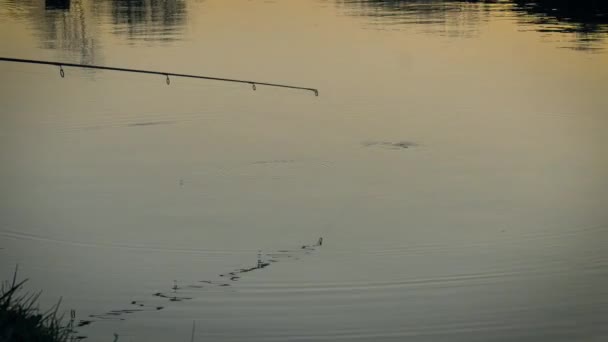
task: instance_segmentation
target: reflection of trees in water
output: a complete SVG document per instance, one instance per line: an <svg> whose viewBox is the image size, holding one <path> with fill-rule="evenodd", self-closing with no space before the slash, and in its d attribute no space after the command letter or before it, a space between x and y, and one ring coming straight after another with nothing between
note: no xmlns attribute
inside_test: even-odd
<svg viewBox="0 0 608 342"><path fill-rule="evenodd" d="M71 2L71 0L45 0L45 9L48 10L69 10Z"/></svg>
<svg viewBox="0 0 608 342"><path fill-rule="evenodd" d="M467 36L475 32L478 25L486 19L487 11L509 11L518 15L523 14L519 19L521 24L532 24L537 31L560 34L573 34L573 40L579 45L574 48L584 48L585 44L589 44L602 39L608 35L608 0L515 0L509 1L481 0L336 0L338 4L349 8L349 15L368 16L384 27L402 24L415 24L419 26L423 24L430 24L425 31L432 33Z"/></svg>
<svg viewBox="0 0 608 342"><path fill-rule="evenodd" d="M92 8L86 2L78 0L11 0L8 5L15 10L9 12L9 15L20 13L16 17L31 21L35 34L39 39L43 48L57 50L67 54L70 60L77 56L81 62L90 64L95 63L96 51L99 47L98 41L95 37L95 24L92 20Z"/></svg>
<svg viewBox="0 0 608 342"><path fill-rule="evenodd" d="M397 25L416 25L425 32L449 36L471 36L476 34L480 23L487 16L488 8L486 4L473 1L458 1L448 0L444 1L432 0L337 0L337 4L350 9L347 14L358 16L372 17L376 23L385 28Z"/></svg>
<svg viewBox="0 0 608 342"><path fill-rule="evenodd" d="M126 33L129 38L152 40L173 40L178 39L186 18L186 5L185 0L111 0L111 12L115 33Z"/></svg>
<svg viewBox="0 0 608 342"><path fill-rule="evenodd" d="M80 63L95 64L96 50L98 47L98 39L95 38L95 24L91 19L91 8L81 1L76 0L74 1L54 1L54 6L48 6L48 0L46 8L58 8L55 10L46 10L43 16L43 22L45 26L40 32L43 37L43 47L50 49L63 50L78 54L80 58ZM62 2L65 6L60 6Z"/></svg>
<svg viewBox="0 0 608 342"><path fill-rule="evenodd" d="M513 0L516 5L516 10L523 11L536 16L540 20L539 23L543 23L542 18L548 19L552 18L562 22L578 24L571 29L581 32L587 33L594 32L608 32L608 1L602 0L536 0L532 1L528 0Z"/></svg>
<svg viewBox="0 0 608 342"><path fill-rule="evenodd" d="M608 1L604 0L514 0L515 5L514 10L521 13L527 14L522 18L522 22L533 24L539 28L535 29L541 32L553 33L574 34L575 48L585 50L593 49L594 43L601 41L608 36Z"/></svg>
<svg viewBox="0 0 608 342"><path fill-rule="evenodd" d="M62 59L74 60L78 58L81 63L88 64L98 63L100 43L100 31L108 24L111 28L111 32L118 34L126 33L129 39L139 39L159 41L169 41L178 39L185 23L186 13L186 0L5 0L7 5L4 11L5 15L16 19L29 21L43 48L55 50L64 55Z"/></svg>
<svg viewBox="0 0 608 342"><path fill-rule="evenodd" d="M486 20L489 10L489 5L483 2L452 0L344 0L339 2L354 8L355 15L370 16L377 19L381 25L416 25L424 32L449 36L462 36L467 37L477 34L480 23Z"/></svg>

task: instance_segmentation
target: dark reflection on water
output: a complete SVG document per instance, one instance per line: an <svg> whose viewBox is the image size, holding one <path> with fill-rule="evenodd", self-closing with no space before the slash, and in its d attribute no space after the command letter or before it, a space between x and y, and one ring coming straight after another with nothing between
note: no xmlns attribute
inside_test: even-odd
<svg viewBox="0 0 608 342"><path fill-rule="evenodd" d="M173 41L181 38L186 19L186 0L108 0L98 1L76 0L8 0L0 2L5 8L4 14L12 18L26 21L30 23L43 48L57 51L63 54L62 58L74 60L78 59L80 63L89 64L100 63L98 53L100 42L100 34L106 30L118 35L126 35L129 40L162 41Z"/></svg>
<svg viewBox="0 0 608 342"><path fill-rule="evenodd" d="M337 5L349 15L365 17L374 28L393 30L413 27L420 32L450 37L476 37L483 23L488 21L491 14L502 14L515 19L522 29L539 31L549 36L549 40L566 42L564 47L579 50L597 50L608 35L608 1L588 0L575 1L567 0L508 0L504 1L446 0L336 0ZM131 41L168 42L181 40L187 20L188 0L0 0L7 9L4 15L29 21L40 40L42 47L67 54L69 59L79 59L81 63L100 63L97 51L100 47L100 34L105 31L125 37Z"/></svg>
<svg viewBox="0 0 608 342"><path fill-rule="evenodd" d="M479 23L487 18L489 8L486 4L462 1L418 0L405 1L393 0L378 1L374 0L346 0L337 2L350 10L346 11L351 15L371 17L376 28L384 28L393 29L403 25L415 25L423 32L448 36L472 36L476 35Z"/></svg>
<svg viewBox="0 0 608 342"><path fill-rule="evenodd" d="M608 2L601 0L536 0L532 1L528 0L515 0L516 9L522 11L532 14L538 17L538 23L543 24L542 18L554 19L561 22L568 22L578 24L573 29L582 32L608 32Z"/></svg>
<svg viewBox="0 0 608 342"><path fill-rule="evenodd" d="M114 32L127 34L130 39L158 40L167 41L175 40L180 38L181 29L185 23L186 15L186 5L185 0L111 0L111 11L114 28Z"/></svg>
<svg viewBox="0 0 608 342"><path fill-rule="evenodd" d="M514 10L527 15L522 17L522 22L530 24L535 24L537 30L541 32L560 34L573 34L575 44L569 47L574 49L585 50L593 50L598 48L592 43L603 41L608 35L608 1L598 0L581 0L577 1L565 0L515 0L515 4Z"/></svg>
<svg viewBox="0 0 608 342"><path fill-rule="evenodd" d="M70 0L46 0L45 3L45 8L48 10L55 10L53 9L62 10L69 10L70 8Z"/></svg>
<svg viewBox="0 0 608 342"><path fill-rule="evenodd" d="M5 8L8 16L29 22L42 48L58 51L63 54L67 54L69 59L76 59L69 57L77 56L80 62L90 64L97 62L96 52L99 48L99 40L95 34L95 24L91 17L91 6L83 1L55 0L38 1L34 0L10 0L2 4Z"/></svg>
<svg viewBox="0 0 608 342"><path fill-rule="evenodd" d="M489 13L503 12L516 17L519 24L523 26L530 26L533 30L559 36L570 35L573 44L566 47L581 50L592 50L598 48L592 43L603 41L608 35L608 2L595 0L538 0L534 1L526 0L501 1L491 0L481 1L469 0L338 0L338 4L347 9L349 15L370 17L376 28L387 28L391 29L407 26L415 25L424 32L449 36L474 36L481 22L486 21Z"/></svg>

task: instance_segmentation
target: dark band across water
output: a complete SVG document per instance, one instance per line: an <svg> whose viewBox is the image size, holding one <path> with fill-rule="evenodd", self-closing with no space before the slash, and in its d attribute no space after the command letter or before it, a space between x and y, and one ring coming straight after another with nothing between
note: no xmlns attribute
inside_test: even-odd
<svg viewBox="0 0 608 342"><path fill-rule="evenodd" d="M50 61L24 59L0 57L0 61L5 62L27 63L32 64L52 65L60 67L60 73L63 78L64 74L63 67L69 67L93 69L148 74L159 75L167 77L167 84L170 84L169 76L178 77L202 79L208 80L238 83L249 84L256 90L256 85L260 85L272 87L276 87L293 89L311 91L317 96L319 95L319 91L314 88L310 88L274 83L262 82L215 77L196 75L184 74L158 71L135 69L124 68L83 64L69 63Z"/></svg>

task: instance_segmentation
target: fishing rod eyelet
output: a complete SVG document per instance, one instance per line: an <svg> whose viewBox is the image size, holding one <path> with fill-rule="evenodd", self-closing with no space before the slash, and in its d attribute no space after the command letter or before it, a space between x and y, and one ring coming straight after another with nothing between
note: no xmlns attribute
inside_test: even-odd
<svg viewBox="0 0 608 342"><path fill-rule="evenodd" d="M316 97L320 96L319 95L319 91L315 89L316 90L313 90Z"/></svg>
<svg viewBox="0 0 608 342"><path fill-rule="evenodd" d="M65 74L63 69L61 65L60 66L60 75L63 79L65 75Z"/></svg>
<svg viewBox="0 0 608 342"><path fill-rule="evenodd" d="M256 84L254 83L252 83L252 88L255 92L257 88L256 89Z"/></svg>
<svg viewBox="0 0 608 342"><path fill-rule="evenodd" d="M168 73L166 76L166 84L169 85L170 85L170 79Z"/></svg>

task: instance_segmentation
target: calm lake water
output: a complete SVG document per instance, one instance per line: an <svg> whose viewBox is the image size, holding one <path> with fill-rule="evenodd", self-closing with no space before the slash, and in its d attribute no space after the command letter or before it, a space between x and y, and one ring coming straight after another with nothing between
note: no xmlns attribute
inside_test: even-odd
<svg viewBox="0 0 608 342"><path fill-rule="evenodd" d="M65 68L65 79L55 67L0 62L0 275L7 280L17 263L31 290L43 290L43 308L63 297L62 308L76 310L79 334L93 341L111 341L116 332L122 341L188 341L195 320L195 341L605 341L608 333L608 9L602 4L572 8L567 1L505 2L417 1L75 0L0 0L0 56L117 66L292 84L320 89L319 98L310 92L214 82L173 78L167 87L164 77ZM257 270L258 254L264 267Z"/></svg>

